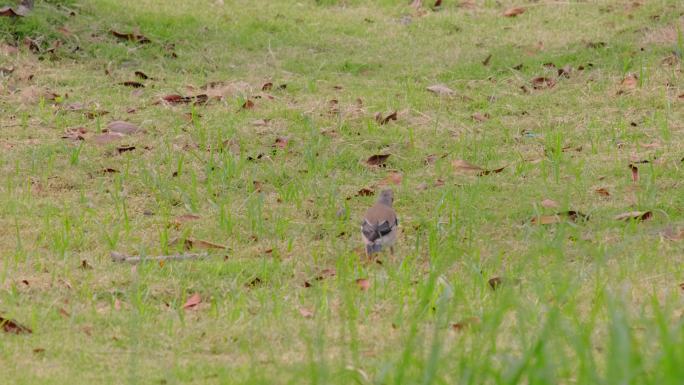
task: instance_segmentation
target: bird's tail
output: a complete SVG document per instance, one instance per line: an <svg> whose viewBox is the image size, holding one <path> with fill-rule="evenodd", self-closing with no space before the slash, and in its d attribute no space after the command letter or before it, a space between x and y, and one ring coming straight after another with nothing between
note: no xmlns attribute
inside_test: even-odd
<svg viewBox="0 0 684 385"><path fill-rule="evenodd" d="M382 250L382 245L380 244L374 243L376 244L367 244L366 247L366 252L368 255L379 252Z"/></svg>

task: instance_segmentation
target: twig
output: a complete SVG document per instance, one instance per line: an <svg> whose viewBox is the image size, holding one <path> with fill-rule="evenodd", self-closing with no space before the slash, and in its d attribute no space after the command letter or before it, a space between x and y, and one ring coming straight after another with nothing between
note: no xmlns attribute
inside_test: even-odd
<svg viewBox="0 0 684 385"><path fill-rule="evenodd" d="M146 257L132 256L117 252L113 251L110 254L110 255L113 262L123 262L132 264L136 264L147 261L159 261L182 260L188 260L199 259L207 257L207 253L195 254L182 254L159 256L150 257Z"/></svg>

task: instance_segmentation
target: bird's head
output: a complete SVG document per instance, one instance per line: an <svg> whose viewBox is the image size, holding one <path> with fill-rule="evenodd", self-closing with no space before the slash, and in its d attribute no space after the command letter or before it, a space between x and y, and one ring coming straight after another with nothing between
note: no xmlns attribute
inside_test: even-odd
<svg viewBox="0 0 684 385"><path fill-rule="evenodd" d="M379 197L378 200L379 203L392 207L393 199L393 190L389 189L386 189L381 192Z"/></svg>

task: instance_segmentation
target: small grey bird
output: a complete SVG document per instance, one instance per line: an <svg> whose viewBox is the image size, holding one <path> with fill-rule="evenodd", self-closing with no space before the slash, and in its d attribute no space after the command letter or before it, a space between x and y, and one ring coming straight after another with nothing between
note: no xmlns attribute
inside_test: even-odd
<svg viewBox="0 0 684 385"><path fill-rule="evenodd" d="M393 192L390 188L382 191L376 204L367 210L361 227L362 235L366 249L366 255L369 257L374 253L380 252L384 246L388 246L392 254L394 253L393 246L396 241L397 235L398 221L396 213L392 207L393 201Z"/></svg>

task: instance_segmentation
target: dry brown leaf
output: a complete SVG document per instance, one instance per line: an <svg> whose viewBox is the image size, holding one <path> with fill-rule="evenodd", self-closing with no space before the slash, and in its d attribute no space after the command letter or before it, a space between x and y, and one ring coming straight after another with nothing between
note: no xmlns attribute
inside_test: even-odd
<svg viewBox="0 0 684 385"><path fill-rule="evenodd" d="M488 280L488 284L492 290L496 290L501 287L501 286L503 283L504 282L502 277L496 276L494 277L493 277Z"/></svg>
<svg viewBox="0 0 684 385"><path fill-rule="evenodd" d="M150 43L152 41L151 40L144 36L140 34L136 33L124 33L118 32L114 30L110 30L110 33L114 36L120 39L135 42L142 44Z"/></svg>
<svg viewBox="0 0 684 385"><path fill-rule="evenodd" d="M118 83L118 84L129 87L136 88L144 88L145 86L144 84L136 81L126 81Z"/></svg>
<svg viewBox="0 0 684 385"><path fill-rule="evenodd" d="M2 316L0 316L0 326L4 332L8 333L19 334L28 334L33 333L31 329L25 326L24 326L13 320L5 318Z"/></svg>
<svg viewBox="0 0 684 385"><path fill-rule="evenodd" d="M480 319L477 317L468 317L458 322L451 324L452 329L455 331L460 331L466 328L476 325L480 323Z"/></svg>
<svg viewBox="0 0 684 385"><path fill-rule="evenodd" d="M604 197L608 197L611 195L609 191L605 188L599 188L595 190L596 193Z"/></svg>
<svg viewBox="0 0 684 385"><path fill-rule="evenodd" d="M487 113L474 112L476 113L472 114L472 119L479 122L484 122L490 119L490 115Z"/></svg>
<svg viewBox="0 0 684 385"><path fill-rule="evenodd" d="M198 305L202 302L201 297L199 293L193 293L187 300L183 306L183 309L188 310L192 309L196 309Z"/></svg>
<svg viewBox="0 0 684 385"><path fill-rule="evenodd" d="M631 90L636 88L638 84L638 77L637 75L633 73L629 73L621 82L622 89Z"/></svg>
<svg viewBox="0 0 684 385"><path fill-rule="evenodd" d="M249 110L254 108L255 107L255 103L252 100L248 99L243 103L242 108L242 109L246 109Z"/></svg>
<svg viewBox="0 0 684 385"><path fill-rule="evenodd" d="M393 171L389 173L387 177L382 180L377 184L380 186L395 185L399 185L401 184L403 179L403 175L402 174L398 172Z"/></svg>
<svg viewBox="0 0 684 385"><path fill-rule="evenodd" d="M542 225L553 224L562 222L566 218L572 222L585 221L589 221L589 216L578 211L572 210L561 212L552 215L545 215L533 217L529 222L533 224Z"/></svg>
<svg viewBox="0 0 684 385"><path fill-rule="evenodd" d="M639 172L638 167L633 164L630 164L629 167L630 168L633 182L636 183L639 181Z"/></svg>
<svg viewBox="0 0 684 385"><path fill-rule="evenodd" d="M532 218L531 223L533 224L542 225L553 224L562 222L562 220L560 216L556 215L543 215L541 216L537 216Z"/></svg>
<svg viewBox="0 0 684 385"><path fill-rule="evenodd" d="M370 188L361 188L356 194L356 196L373 196L375 193L374 189Z"/></svg>
<svg viewBox="0 0 684 385"><path fill-rule="evenodd" d="M503 15L507 17L515 17L524 13L525 13L526 9L522 7L514 7L508 9L504 11Z"/></svg>
<svg viewBox="0 0 684 385"><path fill-rule="evenodd" d="M277 137L273 146L281 149L285 149L287 146L289 142L289 139L286 137Z"/></svg>
<svg viewBox="0 0 684 385"><path fill-rule="evenodd" d="M455 171L459 174L463 173L468 174L476 174L481 172L484 170L480 167L472 164L464 160L458 159L452 161L452 165Z"/></svg>
<svg viewBox="0 0 684 385"><path fill-rule="evenodd" d="M376 154L378 155L373 155L369 157L366 161L366 164L370 166L384 167L387 160L391 155L392 154Z"/></svg>
<svg viewBox="0 0 684 385"><path fill-rule="evenodd" d="M531 80L532 87L536 90L547 89L553 88L555 86L556 82L552 78L542 77L536 77L532 79Z"/></svg>
<svg viewBox="0 0 684 385"><path fill-rule="evenodd" d="M396 121L397 119L397 111L395 111L383 118L382 114L378 112L375 116L375 120L381 125L384 125L388 123L393 120Z"/></svg>
<svg viewBox="0 0 684 385"><path fill-rule="evenodd" d="M635 221L645 221L651 219L653 215L651 211L633 211L629 212L626 212L615 216L614 218L615 220L628 221L634 220Z"/></svg>
<svg viewBox="0 0 684 385"><path fill-rule="evenodd" d="M356 282L357 285L361 291L366 291L370 289L371 285L371 284L369 280L364 278L359 278L361 279L357 279Z"/></svg>
<svg viewBox="0 0 684 385"><path fill-rule="evenodd" d="M560 204L557 202L553 200L549 199L545 199L541 201L541 206L548 208L556 208L560 207Z"/></svg>
<svg viewBox="0 0 684 385"><path fill-rule="evenodd" d="M188 237L183 242L183 246L185 250L189 250L197 248L198 249L219 249L223 250L226 249L226 246L209 241L198 239ZM180 243L180 239L176 238L169 242L169 246L174 246Z"/></svg>
<svg viewBox="0 0 684 385"><path fill-rule="evenodd" d="M201 216L193 214L184 214L182 215L176 216L173 220L173 224L177 227L178 227L187 222L194 221L201 219Z"/></svg>
<svg viewBox="0 0 684 385"><path fill-rule="evenodd" d="M141 71L135 71L134 74L137 77L144 80L150 79L150 77L148 75Z"/></svg>
<svg viewBox="0 0 684 385"><path fill-rule="evenodd" d="M261 127L268 126L270 119L258 119L251 122L251 125L257 127Z"/></svg>
<svg viewBox="0 0 684 385"><path fill-rule="evenodd" d="M142 130L139 127L131 123L123 121L113 121L108 124L106 128L107 133L108 132L122 134L127 135L134 134Z"/></svg>
<svg viewBox="0 0 684 385"><path fill-rule="evenodd" d="M313 318L314 314L315 313L311 310L303 307L300 307L299 310L300 315L305 318Z"/></svg>
<svg viewBox="0 0 684 385"><path fill-rule="evenodd" d="M98 135L97 135L92 138L92 140L95 144L102 145L109 144L120 140L124 138L125 137L123 134L111 132L110 132L102 134Z"/></svg>
<svg viewBox="0 0 684 385"><path fill-rule="evenodd" d="M675 228L669 227L661 231L661 235L666 239L672 241L677 241L684 240L684 228L677 229Z"/></svg>
<svg viewBox="0 0 684 385"><path fill-rule="evenodd" d="M427 90L436 94L440 96L451 96L455 95L455 91L454 91L445 85L443 84L438 84L427 87Z"/></svg>
<svg viewBox="0 0 684 385"><path fill-rule="evenodd" d="M187 104L191 103L195 105L208 103L209 97L207 94L200 94L193 96L184 96L177 94L170 94L162 97L161 102L173 105L183 104Z"/></svg>

